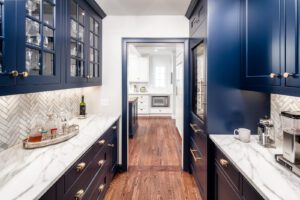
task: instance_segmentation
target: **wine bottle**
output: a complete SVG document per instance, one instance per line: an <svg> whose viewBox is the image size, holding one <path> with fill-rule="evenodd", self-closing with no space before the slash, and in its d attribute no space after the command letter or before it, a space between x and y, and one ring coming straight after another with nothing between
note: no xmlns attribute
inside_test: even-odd
<svg viewBox="0 0 300 200"><path fill-rule="evenodd" d="M80 106L80 115L85 116L86 114L86 103L84 101L84 96L83 94L81 99Z"/></svg>

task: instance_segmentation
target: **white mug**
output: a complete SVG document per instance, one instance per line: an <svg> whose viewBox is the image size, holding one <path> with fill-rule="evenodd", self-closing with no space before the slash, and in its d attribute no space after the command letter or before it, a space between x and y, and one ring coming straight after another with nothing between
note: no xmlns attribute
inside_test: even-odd
<svg viewBox="0 0 300 200"><path fill-rule="evenodd" d="M240 129L235 129L234 132L235 137L241 141L246 143L250 142L251 131L249 129L243 128L238 128Z"/></svg>

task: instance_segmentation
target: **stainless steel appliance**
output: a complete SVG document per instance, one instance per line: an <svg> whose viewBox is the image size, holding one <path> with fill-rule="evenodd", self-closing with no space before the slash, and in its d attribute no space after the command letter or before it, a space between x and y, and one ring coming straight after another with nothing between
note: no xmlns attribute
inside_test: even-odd
<svg viewBox="0 0 300 200"><path fill-rule="evenodd" d="M169 107L169 101L170 103L169 98L171 97L167 96L151 96L151 106L154 107Z"/></svg>
<svg viewBox="0 0 300 200"><path fill-rule="evenodd" d="M260 144L265 147L274 147L275 143L275 132L273 122L271 119L266 116L266 117L259 120L257 131L258 133L258 140L259 144Z"/></svg>
<svg viewBox="0 0 300 200"><path fill-rule="evenodd" d="M282 127L283 135L283 158L292 163L296 164L300 164L300 111L292 112L288 112L284 111L286 112L281 112Z"/></svg>

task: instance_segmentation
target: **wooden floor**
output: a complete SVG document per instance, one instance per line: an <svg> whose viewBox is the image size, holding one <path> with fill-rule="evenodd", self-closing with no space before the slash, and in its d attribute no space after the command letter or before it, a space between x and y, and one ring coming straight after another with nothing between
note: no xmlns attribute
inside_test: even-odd
<svg viewBox="0 0 300 200"><path fill-rule="evenodd" d="M173 120L169 118L139 118L139 127L137 133L133 139L130 139L129 146L129 168L128 172L116 175L105 197L105 200L196 200L201 199L199 192L191 175L181 170L181 140L176 128Z"/></svg>

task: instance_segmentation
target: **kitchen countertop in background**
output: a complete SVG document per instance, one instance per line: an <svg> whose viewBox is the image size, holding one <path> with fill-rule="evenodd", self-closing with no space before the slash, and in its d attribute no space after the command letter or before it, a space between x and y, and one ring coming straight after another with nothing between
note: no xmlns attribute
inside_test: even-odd
<svg viewBox="0 0 300 200"><path fill-rule="evenodd" d="M0 155L0 198L7 200L15 199L28 200L38 199L63 175L97 140L119 117L119 115L90 115L87 119L77 120L80 127L80 133L76 136L65 142L51 146L30 150L26 150L22 148L22 144L20 144L1 152Z"/></svg>
<svg viewBox="0 0 300 200"><path fill-rule="evenodd" d="M233 135L210 135L211 140L215 143L218 148L222 151L241 173L253 186L264 198L272 200L300 200L300 178L285 168L275 161L275 157L274 155L282 152L281 148L273 149L268 149L261 146L256 142L256 136L251 136L251 143L243 143L239 140L235 139Z"/></svg>

